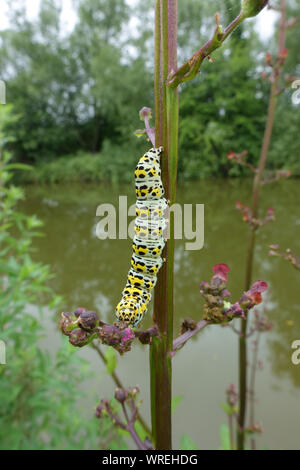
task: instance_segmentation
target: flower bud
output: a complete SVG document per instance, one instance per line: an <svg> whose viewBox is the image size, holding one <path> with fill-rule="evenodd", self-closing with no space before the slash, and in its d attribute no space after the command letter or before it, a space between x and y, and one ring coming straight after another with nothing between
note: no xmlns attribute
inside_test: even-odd
<svg viewBox="0 0 300 470"><path fill-rule="evenodd" d="M287 50L286 48L282 50L279 54L279 59L285 59L288 55L288 48Z"/></svg>
<svg viewBox="0 0 300 470"><path fill-rule="evenodd" d="M99 319L97 313L93 311L83 311L80 315L78 319L78 325L84 329L89 330L93 329L97 327L99 323Z"/></svg>
<svg viewBox="0 0 300 470"><path fill-rule="evenodd" d="M231 152L227 153L227 155L226 155L228 160L233 160L235 158L236 154L234 151L229 151Z"/></svg>
<svg viewBox="0 0 300 470"><path fill-rule="evenodd" d="M266 0L242 0L241 5L241 16L244 18L254 17L255 16L267 5L268 1Z"/></svg>
<svg viewBox="0 0 300 470"><path fill-rule="evenodd" d="M135 334L131 328L122 328L112 325L104 325L99 331L99 337L103 344L109 345L113 347L121 354L130 350L132 341L135 339Z"/></svg>
<svg viewBox="0 0 300 470"><path fill-rule="evenodd" d="M202 281L200 284L200 292L203 296L204 295L209 291L210 287L209 283L206 281Z"/></svg>
<svg viewBox="0 0 300 470"><path fill-rule="evenodd" d="M106 399L102 399L100 403L96 408L96 412L95 413L97 418L101 418L105 413L107 409L108 404L109 406L109 401Z"/></svg>
<svg viewBox="0 0 300 470"><path fill-rule="evenodd" d="M227 402L230 406L234 406L237 404L238 396L238 395L235 388L234 384L231 384L226 391L227 398Z"/></svg>
<svg viewBox="0 0 300 470"><path fill-rule="evenodd" d="M138 387L136 386L134 387L130 387L128 390L128 394L133 398L134 398L138 395L140 391Z"/></svg>
<svg viewBox="0 0 300 470"><path fill-rule="evenodd" d="M69 341L72 345L77 347L81 347L87 344L89 344L88 343L90 339L90 335L86 332L85 331L80 329L75 329L77 330L72 331L69 337Z"/></svg>
<svg viewBox="0 0 300 470"><path fill-rule="evenodd" d="M120 402L121 403L123 403L126 399L128 395L128 391L121 388L116 388L114 396L116 400Z"/></svg>
<svg viewBox="0 0 300 470"><path fill-rule="evenodd" d="M242 308L239 303L240 302L235 302L230 308L229 313L234 317L240 316L241 318L245 318L244 310Z"/></svg>
<svg viewBox="0 0 300 470"><path fill-rule="evenodd" d="M225 289L221 291L221 295L223 298L227 298L231 297L231 294L228 289Z"/></svg>
<svg viewBox="0 0 300 470"><path fill-rule="evenodd" d="M59 323L59 327L63 334L69 336L71 333L73 321L71 314L68 312L63 312L61 315L61 319Z"/></svg>
<svg viewBox="0 0 300 470"><path fill-rule="evenodd" d="M143 120L146 118L151 119L152 117L152 113L151 108L145 107L143 107L139 112L140 119Z"/></svg>
<svg viewBox="0 0 300 470"><path fill-rule="evenodd" d="M74 315L78 318L82 313L88 310L88 309L80 307L78 308L74 311Z"/></svg>
<svg viewBox="0 0 300 470"><path fill-rule="evenodd" d="M257 433L261 434L263 430L262 431L262 427L259 423L255 423L257 424L252 425L245 429L245 432L251 434Z"/></svg>
<svg viewBox="0 0 300 470"><path fill-rule="evenodd" d="M96 407L96 411L95 413L97 418L101 418L102 414L104 410L104 406L101 404Z"/></svg>

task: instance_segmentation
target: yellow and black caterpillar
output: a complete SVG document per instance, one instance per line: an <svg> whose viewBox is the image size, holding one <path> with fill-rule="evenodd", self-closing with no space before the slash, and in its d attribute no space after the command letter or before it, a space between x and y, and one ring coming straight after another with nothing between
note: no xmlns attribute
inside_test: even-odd
<svg viewBox="0 0 300 470"><path fill-rule="evenodd" d="M128 274L126 285L122 293L122 298L116 308L116 315L119 321L127 323L134 327L140 323L147 310L147 306L151 299L151 292L155 285L157 278L157 274L163 262L161 255L165 244L165 240L162 235L166 225L164 215L168 205L164 196L164 188L161 180L160 157L164 148L161 147L157 148L152 148L141 157L135 169L135 183L137 200L136 205L135 234L133 241L133 252L131 260L131 267Z"/></svg>

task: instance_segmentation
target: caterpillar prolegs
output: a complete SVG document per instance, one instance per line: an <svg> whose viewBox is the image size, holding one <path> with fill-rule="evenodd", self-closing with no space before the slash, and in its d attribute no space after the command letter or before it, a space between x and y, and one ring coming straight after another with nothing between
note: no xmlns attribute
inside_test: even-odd
<svg viewBox="0 0 300 470"><path fill-rule="evenodd" d="M132 247L133 251L131 262L131 266L127 278L127 282L122 294L122 298L116 308L116 315L119 321L125 322L134 327L140 323L146 313L148 305L151 299L151 292L156 283L158 272L163 263L162 252L165 245L165 240L163 237L163 232L166 226L166 221L164 217L168 204L164 196L164 188L161 180L160 157L164 148L160 147L158 148L152 148L141 157L135 169L136 207L135 234Z"/></svg>

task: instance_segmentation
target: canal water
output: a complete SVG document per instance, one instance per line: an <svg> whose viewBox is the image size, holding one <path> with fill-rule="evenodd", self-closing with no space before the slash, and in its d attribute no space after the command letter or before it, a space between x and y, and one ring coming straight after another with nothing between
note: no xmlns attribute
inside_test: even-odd
<svg viewBox="0 0 300 470"><path fill-rule="evenodd" d="M261 228L257 237L253 280L264 279L270 287L264 297L265 312L274 324L273 331L261 335L259 357L264 366L257 371L256 392L256 421L262 424L263 432L256 443L260 449L300 449L300 365L294 365L291 360L293 340L300 339L300 273L285 260L268 256L268 244L279 243L282 248L290 248L300 256L300 187L297 178L268 185L262 188L261 215L265 214L268 207L274 207L276 220ZM98 204L112 203L118 208L119 195L128 196L128 205L134 204L135 198L132 186L103 185L68 185L41 187L26 186L26 200L22 204L22 210L28 214L36 214L44 223L44 237L35 239L33 258L49 265L55 276L51 283L56 293L64 296L64 311L71 311L79 306L95 309L104 321L112 322L114 309L119 300L129 267L131 240L99 240L96 236L96 225L100 218L95 215ZM230 268L228 287L232 294L232 298L237 300L243 290L248 227L241 219L241 213L234 208L236 200L250 205L251 181L246 179L223 180L219 179L179 184L177 201L181 204L204 204L204 245L201 250L189 251L185 249L186 240L177 240L175 255L175 336L179 333L181 321L187 316L197 320L201 319L203 300L199 292L200 281L210 279L213 265L225 262ZM213 325L208 327L178 352L173 361L173 395L183 397L173 416L174 448L179 448L181 436L187 433L200 449L218 449L220 445L220 426L227 423L227 418L220 404L225 400L225 391L231 383L237 384L238 338L231 328ZM149 387L149 366L148 349L136 341L131 352L119 358L117 371L125 386L140 386L142 402L141 412L150 422ZM76 353L89 361L98 377L78 385L85 399L87 414L93 415L94 400L112 396L115 386L96 353L90 348L82 348ZM57 328L59 313L49 311L43 316L47 334L42 341L42 348L54 351L61 346L62 337ZM143 329L151 326L151 308L143 323ZM253 345L250 339L249 348L251 352Z"/></svg>

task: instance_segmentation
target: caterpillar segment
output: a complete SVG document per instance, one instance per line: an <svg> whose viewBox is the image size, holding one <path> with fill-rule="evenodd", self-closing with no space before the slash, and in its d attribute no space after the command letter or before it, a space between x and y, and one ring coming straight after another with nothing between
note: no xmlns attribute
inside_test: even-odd
<svg viewBox="0 0 300 470"><path fill-rule="evenodd" d="M167 225L165 219L160 219L152 220L150 219L136 218L135 225L135 233L137 238L141 240L146 240L150 242L153 240L160 240Z"/></svg>
<svg viewBox="0 0 300 470"><path fill-rule="evenodd" d="M165 244L165 240L163 234L166 227L165 213L168 207L168 203L164 196L164 188L161 179L160 159L163 149L163 147L149 149L140 159L135 170L135 183L137 200L136 205L135 234L132 245L133 251L131 259L131 266L127 276L127 281L125 287L122 292L122 297L116 308L116 315L118 320L134 327L138 326L142 320L147 310L151 297L151 292L155 287L157 280L157 274L163 263L162 254Z"/></svg>
<svg viewBox="0 0 300 470"><path fill-rule="evenodd" d="M132 246L133 250L133 251L136 255L148 257L157 257L161 256L165 243L164 239L153 240L148 242L145 242L145 240L142 240L137 237L134 237Z"/></svg>
<svg viewBox="0 0 300 470"><path fill-rule="evenodd" d="M163 219L166 210L168 206L168 201L164 198L159 199L151 201L151 200L146 201L138 200L136 202L136 216L141 219L151 219L149 220Z"/></svg>
<svg viewBox="0 0 300 470"><path fill-rule="evenodd" d="M157 281L156 276L150 276L144 273L139 273L135 271L132 267L129 271L127 280L129 284L135 287L140 287L146 289L144 290L152 291L155 286Z"/></svg>
<svg viewBox="0 0 300 470"><path fill-rule="evenodd" d="M136 182L136 195L138 199L144 200L161 199L164 194L164 189L161 181L153 180L146 180L144 181L140 181Z"/></svg>

